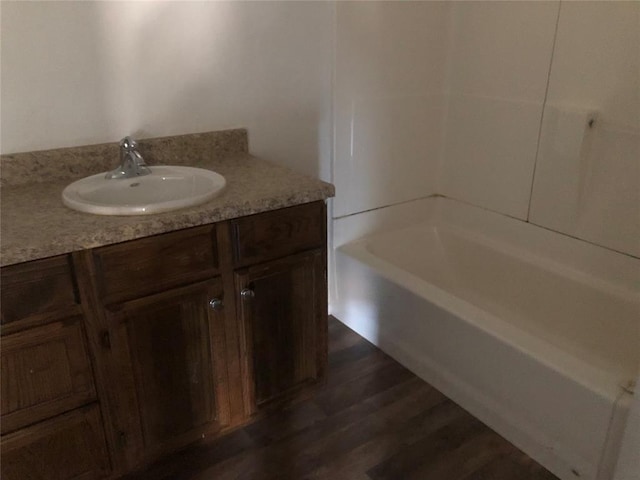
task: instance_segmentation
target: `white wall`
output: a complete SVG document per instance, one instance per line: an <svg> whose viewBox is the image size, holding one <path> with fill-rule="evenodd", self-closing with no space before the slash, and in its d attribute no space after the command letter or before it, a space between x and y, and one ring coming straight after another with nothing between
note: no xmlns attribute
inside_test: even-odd
<svg viewBox="0 0 640 480"><path fill-rule="evenodd" d="M534 223L640 257L640 2L563 2L560 13L557 37L544 116L532 201L530 220ZM591 129L588 125L590 111L597 115Z"/></svg>
<svg viewBox="0 0 640 480"><path fill-rule="evenodd" d="M445 82L450 4L443 2L339 2L337 6L337 39L334 107L335 111L335 140L334 181L337 193L334 202L334 217L340 217L422 197L435 193L442 146Z"/></svg>
<svg viewBox="0 0 640 480"><path fill-rule="evenodd" d="M551 59L559 2L346 2L338 4L335 96L334 100L335 124L334 181L338 189L333 211L336 218L440 193L520 218L527 219L540 124Z"/></svg>
<svg viewBox="0 0 640 480"><path fill-rule="evenodd" d="M636 2L460 2L454 4L448 82L449 89L442 173L438 193L509 215L619 251L640 257L640 4ZM593 129L587 125L596 118Z"/></svg>
<svg viewBox="0 0 640 480"><path fill-rule="evenodd" d="M146 137L216 130L232 127L248 127L252 152L312 175L329 178L331 147L331 87L332 77L334 4L327 2L2 2L1 23L2 46L1 151L5 153L115 141L128 134Z"/></svg>
<svg viewBox="0 0 640 480"><path fill-rule="evenodd" d="M439 193L526 220L537 148L539 130L553 45L559 2L460 2L454 4L449 82L449 97L443 173Z"/></svg>

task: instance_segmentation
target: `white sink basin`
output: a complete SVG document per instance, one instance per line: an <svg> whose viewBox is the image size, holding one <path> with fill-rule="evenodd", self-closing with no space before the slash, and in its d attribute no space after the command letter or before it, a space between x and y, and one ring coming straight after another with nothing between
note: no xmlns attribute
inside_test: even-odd
<svg viewBox="0 0 640 480"><path fill-rule="evenodd" d="M75 210L100 215L142 215L160 213L205 203L223 190L226 184L224 177L212 171L198 168L178 166L151 166L151 174L127 179L105 179L106 172L81 179L67 186L62 193L62 198L65 205Z"/></svg>

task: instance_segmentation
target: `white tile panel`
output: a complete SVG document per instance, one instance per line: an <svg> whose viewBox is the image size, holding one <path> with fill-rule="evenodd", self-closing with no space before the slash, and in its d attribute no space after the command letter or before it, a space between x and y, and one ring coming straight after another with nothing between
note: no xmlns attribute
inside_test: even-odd
<svg viewBox="0 0 640 480"><path fill-rule="evenodd" d="M441 159L444 115L444 97L451 5L445 2L338 2L337 7L336 42L336 65L334 95L334 125L335 131L334 180L337 189L333 215L338 217L415 199L434 193Z"/></svg>
<svg viewBox="0 0 640 480"><path fill-rule="evenodd" d="M544 97L557 18L558 1L544 2L454 2L450 79L449 86L452 92L525 101L542 102Z"/></svg>
<svg viewBox="0 0 640 480"><path fill-rule="evenodd" d="M336 156L334 172L337 195L334 204L334 216L339 217L427 196L434 193L437 175L437 166L441 153L444 104L444 96L440 95L425 96L395 96L362 99L353 103L350 109L342 109L336 112L338 117L337 126L349 133L341 135L340 155Z"/></svg>
<svg viewBox="0 0 640 480"><path fill-rule="evenodd" d="M534 167L542 105L538 103L463 95L453 96L449 100L449 109L446 127L445 164L442 181L442 192L448 196L515 217L526 219Z"/></svg>
<svg viewBox="0 0 640 480"><path fill-rule="evenodd" d="M640 2L600 2L575 4L568 1L561 9L553 64L549 84L548 101L545 110L529 220L537 224L640 257ZM585 119L575 114L586 109L597 111L598 116L592 129L584 128Z"/></svg>

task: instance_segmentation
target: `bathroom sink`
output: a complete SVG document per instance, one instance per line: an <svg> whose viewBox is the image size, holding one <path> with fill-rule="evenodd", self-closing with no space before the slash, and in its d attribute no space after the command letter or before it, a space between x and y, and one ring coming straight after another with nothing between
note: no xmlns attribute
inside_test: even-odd
<svg viewBox="0 0 640 480"><path fill-rule="evenodd" d="M106 172L84 178L72 183L65 188L62 194L63 203L68 207L80 211L100 215L144 215L170 211L205 203L223 190L226 184L224 177L212 171L199 168L179 166L152 166L150 174L123 179L105 179Z"/></svg>

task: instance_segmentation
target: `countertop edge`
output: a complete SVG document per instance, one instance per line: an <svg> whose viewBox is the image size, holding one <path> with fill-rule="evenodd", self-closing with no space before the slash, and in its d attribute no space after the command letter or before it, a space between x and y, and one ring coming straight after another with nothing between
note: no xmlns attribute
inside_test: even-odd
<svg viewBox="0 0 640 480"><path fill-rule="evenodd" d="M20 225L12 225L11 221L21 223L14 219L28 216L27 209L21 212L14 198L7 206L3 198L2 207L3 213L14 206L17 210L9 221L3 217L2 234L0 241L0 266L4 267L17 264L152 236L173 231L229 220L240 217L327 199L335 195L334 185L295 172L279 165L246 154L236 158L229 158L209 163L208 168L225 171L228 180L241 182L244 178L234 178L234 162L238 162L239 175L251 169L258 169L260 182L267 176L271 175L270 180L274 185L272 194L268 188L256 188L257 194L247 186L257 183L257 179L248 179L244 185L239 184L225 201L214 200L203 205L161 214L125 217L106 217L76 212L60 207L58 198L52 203L51 214L54 232L44 238L37 235L38 229L37 220L28 218ZM58 196L61 186L56 184L40 195L39 202L46 204L55 200L51 196ZM41 184L20 186L36 195ZM13 191L11 187L4 186L1 190L5 193ZM9 243L4 241L7 232L11 230ZM60 219L59 225L54 224L56 214ZM105 218L103 226L98 218ZM35 232L37 238L31 241ZM24 231L16 233L21 227ZM70 229L69 223L75 223Z"/></svg>

